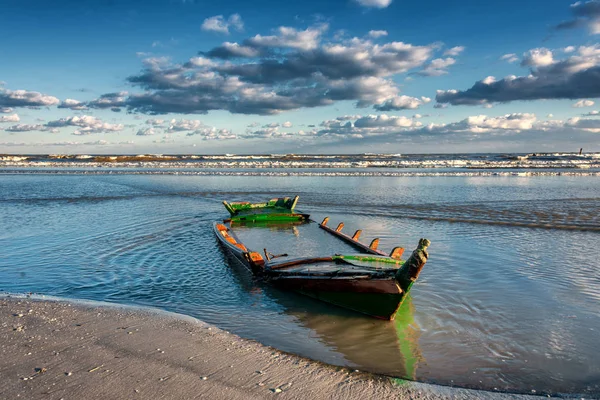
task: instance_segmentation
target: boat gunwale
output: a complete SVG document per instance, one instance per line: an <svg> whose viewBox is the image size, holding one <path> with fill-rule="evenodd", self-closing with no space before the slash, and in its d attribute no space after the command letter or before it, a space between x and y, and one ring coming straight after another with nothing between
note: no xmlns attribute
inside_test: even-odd
<svg viewBox="0 0 600 400"><path fill-rule="evenodd" d="M283 271L288 268L306 264L313 264L323 262L340 262L351 266L369 269L369 267L356 265L345 260L344 257L359 257L361 253L357 254L339 255L321 257L297 258L281 262L274 262L271 260L264 260L263 271L270 275L269 272L273 272L273 276L292 276L292 275L309 277L310 276L329 276L333 277L354 276L358 277L362 276L366 276L373 279L390 279L398 268L380 269L372 269L372 272L368 271L357 271L355 276L351 273L325 272L309 272L303 273L298 271L290 272L287 274ZM238 256L248 268L253 266L246 254L256 252L244 245L231 228L231 220L224 220L223 223L215 222L213 226L220 243L224 244L227 248ZM399 264L400 261L387 256L380 255L374 256L369 254L367 258L374 258L377 260L370 260ZM219 225L225 226L227 234L231 237L239 244L246 248L246 252L234 244L228 241L219 228Z"/></svg>

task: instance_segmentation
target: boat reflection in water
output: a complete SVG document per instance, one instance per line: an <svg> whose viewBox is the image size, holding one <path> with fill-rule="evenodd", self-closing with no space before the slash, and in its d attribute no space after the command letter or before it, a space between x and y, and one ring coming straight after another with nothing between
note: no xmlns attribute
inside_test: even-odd
<svg viewBox="0 0 600 400"><path fill-rule="evenodd" d="M332 351L341 355L345 366L375 373L383 373L397 377L413 380L417 379L417 368L424 360L418 345L421 330L414 317L415 307L409 294L404 301L393 321L378 320L368 316L310 298L293 292L283 291L257 278L238 260L227 252L223 252L236 280L244 290L262 296L267 296L281 306L284 313L292 317L294 322L312 332L310 336ZM297 238L302 229L302 225L279 224L259 225L252 224L253 239L264 236L259 232L263 229L271 231L276 230L285 237L289 235ZM268 243L272 246L279 247L276 243ZM314 358L314 355L300 354ZM287 347L287 351L295 352Z"/></svg>
<svg viewBox="0 0 600 400"><path fill-rule="evenodd" d="M348 366L371 372L388 374L406 379L415 380L417 376L417 368L423 357L418 346L420 328L414 319L414 307L410 295L406 298L393 321L382 321L334 306L315 301L293 293L281 292L274 288L268 291L278 302L285 307L285 313L294 316L300 325L312 330L317 338L326 345L344 356Z"/></svg>

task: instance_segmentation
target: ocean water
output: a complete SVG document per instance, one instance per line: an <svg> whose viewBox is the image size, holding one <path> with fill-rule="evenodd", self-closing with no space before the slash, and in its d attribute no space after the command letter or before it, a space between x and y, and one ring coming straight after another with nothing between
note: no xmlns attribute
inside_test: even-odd
<svg viewBox="0 0 600 400"><path fill-rule="evenodd" d="M491 390L530 393L600 395L600 183L592 165L581 174L569 174L573 167L548 167L552 174L531 175L518 168L507 174L460 174L464 167L451 168L446 175L422 175L424 167L400 176L391 175L398 167L378 167L383 174L355 175L362 167L342 168L319 165L307 168L307 175L272 175L272 170L286 173L287 169L273 166L262 175L252 168L218 166L216 170L191 168L189 174L172 173L174 166L113 165L105 166L57 165L37 166L25 160L23 165L3 165L0 171L0 292L29 293L152 306L197 317L241 336L324 362L426 382ZM310 213L316 221L328 215L332 225L344 221L347 233L362 228L364 242L379 236L381 248L388 250L399 244L411 251L422 236L431 240L430 259L394 322L381 321L276 289L257 280L221 250L212 232L212 223L227 216L221 200L263 201L276 196L300 194L299 210ZM286 241L265 244L269 251L295 254L346 251L345 245L316 239L310 226L278 228ZM342 174L310 175L322 167ZM236 174L219 174L225 169Z"/></svg>

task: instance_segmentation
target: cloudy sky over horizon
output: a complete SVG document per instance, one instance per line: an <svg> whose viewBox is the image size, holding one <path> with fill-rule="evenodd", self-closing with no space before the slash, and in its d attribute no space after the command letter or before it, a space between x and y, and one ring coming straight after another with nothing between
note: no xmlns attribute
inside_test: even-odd
<svg viewBox="0 0 600 400"><path fill-rule="evenodd" d="M39 0L6 0L0 13L0 148L0 153L349 153L372 152L399 153L572 151L600 151L600 0L574 2L561 0L484 2L479 0L447 1L364 0L308 1L291 4L272 0L207 2L198 0L61 1L50 3Z"/></svg>

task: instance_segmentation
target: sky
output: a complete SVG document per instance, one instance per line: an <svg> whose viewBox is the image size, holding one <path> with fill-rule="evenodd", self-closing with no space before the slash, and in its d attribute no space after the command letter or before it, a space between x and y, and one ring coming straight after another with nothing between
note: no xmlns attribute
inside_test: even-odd
<svg viewBox="0 0 600 400"><path fill-rule="evenodd" d="M394 153L551 152L600 151L600 1L528 0L493 2L477 0L351 0L287 2L271 0L236 1L164 0L82 0L76 1L2 0L0 16L0 154L137 154Z"/></svg>

